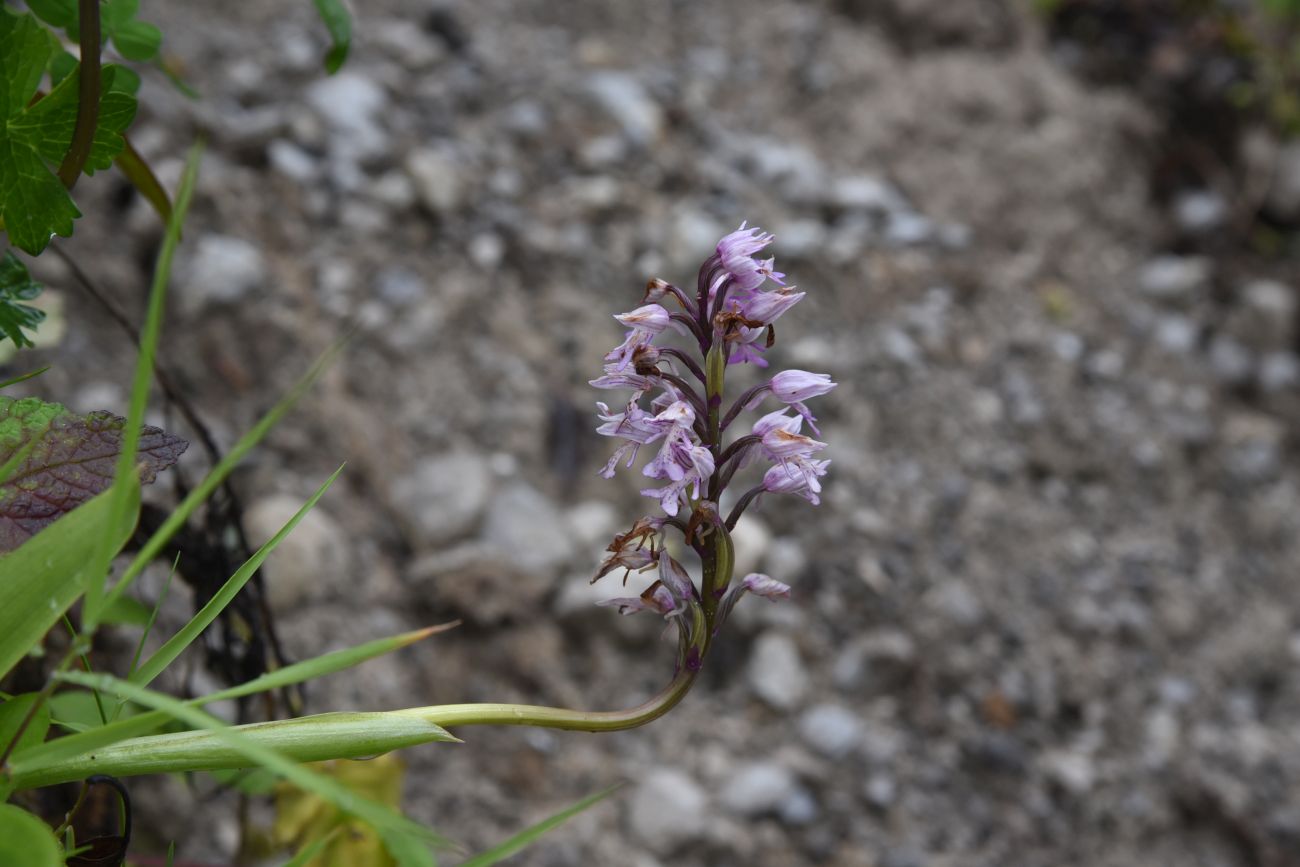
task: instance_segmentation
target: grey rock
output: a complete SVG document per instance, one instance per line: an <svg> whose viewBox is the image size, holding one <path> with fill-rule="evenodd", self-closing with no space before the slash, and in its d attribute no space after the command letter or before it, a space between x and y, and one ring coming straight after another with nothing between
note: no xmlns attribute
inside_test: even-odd
<svg viewBox="0 0 1300 867"><path fill-rule="evenodd" d="M852 643L840 652L832 668L832 676L837 688L848 691L864 690L870 693L887 692L900 687L912 677L916 667L917 653L915 641L906 633L898 629L883 628L874 631Z"/></svg>
<svg viewBox="0 0 1300 867"><path fill-rule="evenodd" d="M408 70L417 71L430 67L445 59L447 51L443 43L427 35L422 28L414 26L408 21L389 20L370 23L366 33L378 48L382 49L385 56L394 58Z"/></svg>
<svg viewBox="0 0 1300 867"><path fill-rule="evenodd" d="M515 562L517 570L553 578L560 568L568 563L573 554L573 543L561 511L557 505L531 486L521 482L513 484L496 494L490 502L483 533L484 542Z"/></svg>
<svg viewBox="0 0 1300 867"><path fill-rule="evenodd" d="M1258 349L1285 349L1293 345L1298 301L1296 291L1288 285L1272 280L1253 280L1242 288L1242 298L1245 303L1244 316L1237 335L1251 346Z"/></svg>
<svg viewBox="0 0 1300 867"><path fill-rule="evenodd" d="M820 808L816 799L806 788L798 787L780 804L778 813L782 822L787 825L794 826L805 826L814 823L819 816Z"/></svg>
<svg viewBox="0 0 1300 867"><path fill-rule="evenodd" d="M601 71L590 76L586 83L586 91L603 111L619 124L625 137L635 144L645 146L653 143L660 137L664 123L662 108L636 78L626 73L613 71Z"/></svg>
<svg viewBox="0 0 1300 867"><path fill-rule="evenodd" d="M420 276L409 268L398 266L389 266L380 271L375 278L375 287L378 297L386 303L396 307L404 307L426 296L429 290L428 286Z"/></svg>
<svg viewBox="0 0 1300 867"><path fill-rule="evenodd" d="M979 623L984 613L982 604L967 584L959 580L949 580L939 585L925 595L925 599L934 610L946 619L958 625L970 627Z"/></svg>
<svg viewBox="0 0 1300 867"><path fill-rule="evenodd" d="M1222 196L1215 192L1207 190L1191 190L1179 194L1173 201L1172 211L1175 222L1182 231L1189 234L1202 234L1214 230L1222 225L1227 215L1227 205Z"/></svg>
<svg viewBox="0 0 1300 867"><path fill-rule="evenodd" d="M738 522L732 534L735 557L735 577L739 579L752 572L757 571L772 542L772 534L766 523L752 513L748 513L743 519Z"/></svg>
<svg viewBox="0 0 1300 867"><path fill-rule="evenodd" d="M870 776L864 786L864 795L869 803L878 808L884 809L892 805L897 796L897 784L891 775L884 773L875 773Z"/></svg>
<svg viewBox="0 0 1300 867"><path fill-rule="evenodd" d="M434 214L442 215L454 210L462 203L463 185L461 178L461 169L454 158L442 149L420 148L409 153L404 162L404 167L415 187L415 192L421 204Z"/></svg>
<svg viewBox="0 0 1300 867"><path fill-rule="evenodd" d="M505 244L501 237L493 233L482 233L470 239L469 254L471 259L479 268L491 269L500 264L505 254Z"/></svg>
<svg viewBox="0 0 1300 867"><path fill-rule="evenodd" d="M225 235L208 235L199 239L194 255L181 269L181 283L178 297L182 307L191 314L210 304L234 303L242 300L263 286L267 278L267 268L262 254L258 248L246 240Z"/></svg>
<svg viewBox="0 0 1300 867"><path fill-rule="evenodd" d="M797 794L799 787L796 777L787 768L772 762L756 762L744 766L725 784L720 794L720 801L729 810L747 818L753 818L777 812L789 800Z"/></svg>
<svg viewBox="0 0 1300 867"><path fill-rule="evenodd" d="M268 601L277 612L286 612L308 601L318 600L343 592L353 577L347 534L320 504L305 514L293 530L274 549L264 564ZM281 494L261 498L252 503L244 514L251 545L261 546L282 529L303 505L304 498Z"/></svg>
<svg viewBox="0 0 1300 867"><path fill-rule="evenodd" d="M1267 198L1269 208L1279 216L1285 219L1294 219L1300 216L1300 141L1292 141L1278 150L1272 181Z"/></svg>
<svg viewBox="0 0 1300 867"><path fill-rule="evenodd" d="M1078 795L1087 794L1097 782L1097 771L1093 759L1088 755L1077 750L1052 750L1041 755L1039 765L1047 777L1060 785L1070 793Z"/></svg>
<svg viewBox="0 0 1300 867"><path fill-rule="evenodd" d="M906 367L914 368L922 366L924 361L921 347L904 331L896 327L887 327L880 334L880 344L887 357Z"/></svg>
<svg viewBox="0 0 1300 867"><path fill-rule="evenodd" d="M1199 331L1197 324L1189 317L1178 315L1169 315L1161 318L1157 321L1154 332L1155 341L1163 349L1171 353L1181 355L1187 354L1195 348Z"/></svg>
<svg viewBox="0 0 1300 867"><path fill-rule="evenodd" d="M1223 461L1228 477L1242 484L1263 483L1274 480L1281 471L1286 428L1273 417L1252 413L1235 413L1228 418L1224 426L1225 451Z"/></svg>
<svg viewBox="0 0 1300 867"><path fill-rule="evenodd" d="M914 212L897 212L891 214L885 226L883 236L886 243L895 246L913 246L930 242L935 237L935 224L928 218Z"/></svg>
<svg viewBox="0 0 1300 867"><path fill-rule="evenodd" d="M1210 275L1210 264L1205 258L1168 255L1163 255L1147 262L1140 271L1137 284L1143 293L1156 300L1169 303L1188 302L1203 292L1207 288Z"/></svg>
<svg viewBox="0 0 1300 867"><path fill-rule="evenodd" d="M346 70L333 76L318 79L306 90L306 101L334 133L330 141L331 150L347 161L372 158L388 151L388 137L382 126L382 121L389 104L387 94L379 84L355 71Z"/></svg>
<svg viewBox="0 0 1300 867"><path fill-rule="evenodd" d="M795 258L810 258L815 256L825 247L827 239L827 227L822 221L810 219L800 219L778 225L773 232L778 246L784 256Z"/></svg>
<svg viewBox="0 0 1300 867"><path fill-rule="evenodd" d="M421 460L391 486L390 498L400 520L415 538L416 547L437 546L466 535L477 522L487 504L492 487L492 472L485 458L473 452L455 452Z"/></svg>
<svg viewBox="0 0 1300 867"><path fill-rule="evenodd" d="M880 214L910 211L911 206L904 196L892 185L886 181L877 177L868 175L857 175L837 178L830 184L829 197L831 204L842 209L862 211Z"/></svg>
<svg viewBox="0 0 1300 867"><path fill-rule="evenodd" d="M775 709L788 711L798 706L808 687L807 674L796 643L788 634L776 631L769 631L762 634L756 639L747 670L749 684L758 697Z"/></svg>
<svg viewBox="0 0 1300 867"><path fill-rule="evenodd" d="M273 169L291 180L305 185L317 179L320 171L319 162L313 155L287 139L276 139L267 146L268 161Z"/></svg>
<svg viewBox="0 0 1300 867"><path fill-rule="evenodd" d="M1209 348L1209 363L1215 378L1224 384L1237 385L1243 384L1250 380L1254 367L1254 360L1250 351L1236 339L1224 334L1214 336Z"/></svg>
<svg viewBox="0 0 1300 867"><path fill-rule="evenodd" d="M762 180L776 186L784 198L797 203L814 204L824 200L828 185L824 168L814 153L806 147L784 140L762 137L741 137L744 143L739 143L742 162Z"/></svg>
<svg viewBox="0 0 1300 867"><path fill-rule="evenodd" d="M1290 391L1300 384L1300 357L1291 352L1275 352L1261 357L1258 374L1259 383L1264 392L1277 393Z"/></svg>
<svg viewBox="0 0 1300 867"><path fill-rule="evenodd" d="M637 786L632 795L628 815L632 833L656 853L666 855L703 837L707 827L708 797L698 784L686 773L674 768L662 768L651 771Z"/></svg>
<svg viewBox="0 0 1300 867"><path fill-rule="evenodd" d="M809 709L800 719L800 733L811 748L831 759L840 759L854 751L862 739L862 723L858 716L841 705L822 704Z"/></svg>

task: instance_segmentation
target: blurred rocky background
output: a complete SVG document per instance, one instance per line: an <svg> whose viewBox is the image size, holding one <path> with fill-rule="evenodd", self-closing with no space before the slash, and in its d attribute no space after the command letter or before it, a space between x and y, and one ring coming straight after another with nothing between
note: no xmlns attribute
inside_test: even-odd
<svg viewBox="0 0 1300 867"><path fill-rule="evenodd" d="M1254 4L1116 0L747 0L376 2L356 4L354 55L336 77L320 71L326 37L308 2L144 4L201 100L186 100L160 76L146 79L134 140L170 183L196 134L210 141L174 287L163 360L227 446L336 338L356 326L345 356L238 474L251 534L264 540L340 461L346 474L268 567L268 594L291 658L457 617L462 628L307 690L309 711L497 699L611 709L636 704L670 677L673 648L659 624L593 607L617 587L586 584L608 539L651 508L635 472L597 479L611 445L594 434L592 377L650 276L688 285L716 239L745 220L775 232L777 262L809 296L781 325L775 363L830 373L841 385L817 407L833 462L822 507L769 497L737 530L741 570L760 568L795 587L791 602L743 601L697 689L675 713L644 730L607 736L480 728L460 732L467 744L409 750L408 811L476 850L619 778L633 784L511 863L705 867L1004 865L1300 865L1300 479L1295 425L1300 418L1300 140L1288 137L1286 68L1270 79L1278 28ZM161 231L150 208L111 175L86 183L72 254L137 315ZM48 256L38 272L65 298L69 328L40 389L80 411L124 407L132 351ZM232 799L203 780L137 781L139 850L228 863L240 835Z"/></svg>

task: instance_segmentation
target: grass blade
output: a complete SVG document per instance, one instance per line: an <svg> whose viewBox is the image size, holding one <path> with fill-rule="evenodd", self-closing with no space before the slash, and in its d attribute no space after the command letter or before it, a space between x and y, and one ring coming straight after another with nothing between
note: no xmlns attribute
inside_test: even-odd
<svg viewBox="0 0 1300 867"><path fill-rule="evenodd" d="M130 682L139 686L147 685L182 653L212 622L240 591L270 553L296 526L334 482L343 470L341 465L317 490L281 530L240 567L198 613L129 677Z"/></svg>
<svg viewBox="0 0 1300 867"><path fill-rule="evenodd" d="M489 867L518 852L539 838L610 795L622 787L621 783L587 797L558 813L534 825L487 851L471 858L458 867Z"/></svg>
<svg viewBox="0 0 1300 867"><path fill-rule="evenodd" d="M129 486L122 484L123 480L136 474L137 449L145 410L153 377L154 363L162 322L163 307L173 258L180 239L181 227L193 194L202 148L197 144L191 149L180 184L175 207L170 217L154 271L146 318L140 337L140 346L127 419L123 432L121 453L115 471L115 482L111 490L111 512L115 520L124 516L129 506ZM83 630L92 634L101 614L107 571L91 573L82 613ZM109 540L99 548L97 559L107 565L117 550L108 550Z"/></svg>

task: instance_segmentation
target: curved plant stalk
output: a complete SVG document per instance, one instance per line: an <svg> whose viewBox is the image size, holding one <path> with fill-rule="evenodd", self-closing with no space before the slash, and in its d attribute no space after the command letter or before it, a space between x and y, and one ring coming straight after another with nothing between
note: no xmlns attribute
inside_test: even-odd
<svg viewBox="0 0 1300 867"><path fill-rule="evenodd" d="M373 713L332 713L212 730L201 730L134 738L73 757L46 763L16 763L6 787L13 790L41 787L103 774L121 777L151 773L242 768L260 764L246 752L232 745L228 733L275 751L294 762L309 762L335 758L362 758L424 743L456 740L443 728L476 725L519 725L592 732L610 732L640 727L664 715L682 700L695 681L699 671L683 668L659 694L629 710L590 712L542 706L488 703L433 706ZM106 675L90 675L74 671L59 675L59 679L148 704L149 691Z"/></svg>

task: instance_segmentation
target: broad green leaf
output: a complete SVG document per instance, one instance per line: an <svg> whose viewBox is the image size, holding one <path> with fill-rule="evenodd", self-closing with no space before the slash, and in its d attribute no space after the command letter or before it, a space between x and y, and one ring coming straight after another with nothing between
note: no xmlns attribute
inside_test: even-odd
<svg viewBox="0 0 1300 867"><path fill-rule="evenodd" d="M622 786L616 785L585 798L566 809L521 832L495 847L462 863L459 867L488 867L496 864L535 842L539 838L610 795Z"/></svg>
<svg viewBox="0 0 1300 867"><path fill-rule="evenodd" d="M48 65L52 85L56 86L75 70L79 64L76 56L64 50L56 53Z"/></svg>
<svg viewBox="0 0 1300 867"><path fill-rule="evenodd" d="M331 46L325 57L324 65L328 74L334 74L342 67L350 50L351 34L351 17L342 0L313 0L316 9L331 37Z"/></svg>
<svg viewBox="0 0 1300 867"><path fill-rule="evenodd" d="M32 814L14 805L0 803L0 864L28 867L62 867L64 860L63 851L49 826Z"/></svg>
<svg viewBox="0 0 1300 867"><path fill-rule="evenodd" d="M111 37L114 45L124 58L136 61L148 61L157 55L162 41L162 32L156 25L136 20L131 20L111 29Z"/></svg>
<svg viewBox="0 0 1300 867"><path fill-rule="evenodd" d="M51 722L65 729L77 732L86 731L103 726L98 704L93 693L82 690L66 690L55 693L49 700Z"/></svg>
<svg viewBox="0 0 1300 867"><path fill-rule="evenodd" d="M6 463L23 449L31 449L0 484L0 553L13 550L62 515L67 513L110 486L124 439L125 420L104 411L78 416L61 405L32 398L14 399L0 394L0 462ZM160 471L174 464L187 445L185 441L150 426L138 444L135 461L143 467L141 478L144 483L152 482Z"/></svg>
<svg viewBox="0 0 1300 867"><path fill-rule="evenodd" d="M112 605L106 606L101 615L100 622L106 624L110 624L143 627L151 623L151 609L132 597L124 596L115 599Z"/></svg>
<svg viewBox="0 0 1300 867"><path fill-rule="evenodd" d="M77 0L27 0L26 6L42 20L56 28L62 29L75 28L78 18Z"/></svg>
<svg viewBox="0 0 1300 867"><path fill-rule="evenodd" d="M74 670L55 675L58 679L110 693L162 712L200 731L165 736L175 746L193 758L221 760L215 767L253 764L275 772L289 782L330 802L343 812L361 819L376 827L423 840L427 844L448 845L444 838L369 798L363 797L336 781L303 766L298 762L323 760L329 750L355 748L366 738L380 744L386 738L407 745L451 738L444 731L414 716L395 713L343 713L231 728L219 720L175 698L102 674L92 675ZM158 771L169 769L159 762ZM156 757L161 751L149 750ZM284 755L286 749L294 758Z"/></svg>
<svg viewBox="0 0 1300 867"><path fill-rule="evenodd" d="M0 706L0 752L4 751L13 739L26 716L38 702L38 693L28 693L11 698ZM50 725L51 712L48 703L41 701L32 720L19 738L13 753L29 748L44 741Z"/></svg>
<svg viewBox="0 0 1300 867"><path fill-rule="evenodd" d="M129 509L114 522L110 494L101 494L61 518L10 553L0 558L0 677L9 672L21 658L40 643L42 638L83 592L91 576L106 571L111 558L130 538L138 516L139 486L134 478L126 480ZM102 540L107 540L108 559L99 555Z"/></svg>
<svg viewBox="0 0 1300 867"><path fill-rule="evenodd" d="M235 572L196 615L144 663L130 675L129 682L142 686L149 684L196 639L229 604L252 576L272 550L291 532L343 471L341 466L320 487L304 505L275 536L266 543Z"/></svg>
<svg viewBox="0 0 1300 867"><path fill-rule="evenodd" d="M31 279L26 267L12 252L7 250L0 262L0 334L8 338L17 346L33 346L32 342L22 329L33 329L46 317L44 311L20 302L34 300L40 293L43 286Z"/></svg>

